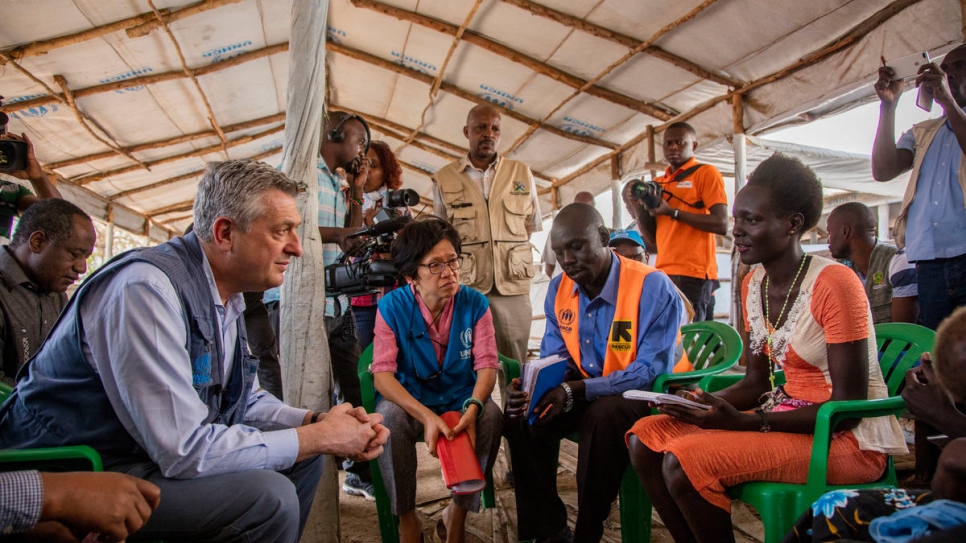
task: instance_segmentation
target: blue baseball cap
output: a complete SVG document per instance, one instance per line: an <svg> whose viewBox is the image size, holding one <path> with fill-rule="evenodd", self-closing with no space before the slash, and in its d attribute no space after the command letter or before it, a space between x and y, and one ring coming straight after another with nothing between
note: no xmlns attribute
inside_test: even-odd
<svg viewBox="0 0 966 543"><path fill-rule="evenodd" d="M623 240L630 241L641 247L644 247L644 243L638 231L619 229L611 232L609 246L615 246L615 242Z"/></svg>

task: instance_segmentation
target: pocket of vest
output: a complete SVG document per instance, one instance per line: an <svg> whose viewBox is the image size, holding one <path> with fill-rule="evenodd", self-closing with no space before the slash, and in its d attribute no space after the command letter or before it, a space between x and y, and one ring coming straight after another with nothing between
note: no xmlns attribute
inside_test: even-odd
<svg viewBox="0 0 966 543"><path fill-rule="evenodd" d="M529 243L511 247L507 254L508 278L512 280L525 279L529 279L533 277L533 255Z"/></svg>
<svg viewBox="0 0 966 543"><path fill-rule="evenodd" d="M460 283L468 285L475 282L477 273L477 260L476 255L472 252L468 252L470 248L464 247L461 255L463 258L463 262L460 271Z"/></svg>
<svg viewBox="0 0 966 543"><path fill-rule="evenodd" d="M528 232L527 229L528 219L532 213L531 198L529 194L523 195L508 194L503 200L503 205L506 212L504 215L504 220L510 234L517 236L527 236Z"/></svg>
<svg viewBox="0 0 966 543"><path fill-rule="evenodd" d="M458 233L462 242L476 242L479 238L478 225L476 219L476 212L471 208L461 208L453 210L452 224Z"/></svg>

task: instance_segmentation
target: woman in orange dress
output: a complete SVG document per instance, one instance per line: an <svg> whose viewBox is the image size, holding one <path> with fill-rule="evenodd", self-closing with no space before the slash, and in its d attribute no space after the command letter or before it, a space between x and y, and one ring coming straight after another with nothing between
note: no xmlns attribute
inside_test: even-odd
<svg viewBox="0 0 966 543"><path fill-rule="evenodd" d="M714 394L698 391L698 400L711 406L706 410L667 405L657 407L664 415L642 418L627 435L631 461L658 512L676 542L733 542L728 487L752 480L805 483L816 416L820 403L831 400L849 400L886 397L888 393L877 363L876 344L869 306L861 283L851 270L828 259L805 255L799 238L818 223L823 204L821 183L810 169L797 160L777 154L760 164L736 197L733 210L735 245L744 264L762 264L746 277L742 287L747 374L740 382ZM864 483L880 477L886 465L888 454L905 452L905 444L894 416L845 421L839 425L829 453L829 482L833 484ZM774 370L784 369L786 385L774 387Z"/></svg>

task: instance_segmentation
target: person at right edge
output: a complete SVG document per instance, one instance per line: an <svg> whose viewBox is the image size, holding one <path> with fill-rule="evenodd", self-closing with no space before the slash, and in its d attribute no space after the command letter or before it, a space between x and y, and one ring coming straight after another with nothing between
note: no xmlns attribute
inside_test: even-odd
<svg viewBox="0 0 966 543"><path fill-rule="evenodd" d="M947 54L938 67L934 62L922 66L916 84L922 93L932 93L935 101L943 110L943 116L916 124L895 142L895 114L904 80L894 78L895 72L887 66L879 67L875 90L880 100L880 115L872 155L872 174L877 181L887 181L912 168L912 173L903 198L900 212L895 221L893 236L897 247L906 249L908 261L915 263L918 276L920 323L934 330L956 307L966 305L966 197L966 161L962 160L966 144L966 114L962 109L966 104L966 45L961 45Z"/></svg>
<svg viewBox="0 0 966 543"><path fill-rule="evenodd" d="M654 180L664 190L657 207L647 207L641 199L630 197L629 204L636 207L638 227L646 244L657 248L656 268L666 273L674 284L684 293L695 310L694 321L713 320L713 309L709 310L713 290L718 279L714 235L726 235L728 227L727 198L721 173L712 165L698 163L693 155L697 147L696 132L688 123L678 122L670 125L664 134L663 154L669 165L664 175Z"/></svg>

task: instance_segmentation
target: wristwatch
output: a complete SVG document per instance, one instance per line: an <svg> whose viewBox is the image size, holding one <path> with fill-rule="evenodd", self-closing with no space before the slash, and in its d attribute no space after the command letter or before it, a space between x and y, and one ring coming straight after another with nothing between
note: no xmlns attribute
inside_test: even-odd
<svg viewBox="0 0 966 543"><path fill-rule="evenodd" d="M672 216L672 219L675 220L679 220L679 209L674 209Z"/></svg>
<svg viewBox="0 0 966 543"><path fill-rule="evenodd" d="M565 391L567 397L565 405L563 409L564 413L568 412L573 408L574 400L573 393L571 388L567 382L562 382L561 386Z"/></svg>

